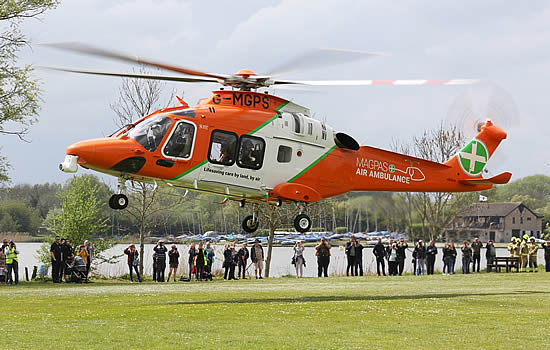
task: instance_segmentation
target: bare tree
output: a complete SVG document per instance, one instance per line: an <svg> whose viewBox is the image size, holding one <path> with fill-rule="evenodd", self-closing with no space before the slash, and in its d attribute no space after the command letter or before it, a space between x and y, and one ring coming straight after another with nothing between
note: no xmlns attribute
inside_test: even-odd
<svg viewBox="0 0 550 350"><path fill-rule="evenodd" d="M157 109L166 107L171 105L175 96L175 90L172 90L167 100L163 104L161 101L163 95L163 91L166 87L166 83L157 80L133 78L123 78L119 91L119 95L116 101L110 104L111 108L116 115L115 122L117 126L122 127L130 124L134 121L151 113ZM147 75L152 72L144 66L140 66L132 72L138 74Z"/></svg>
<svg viewBox="0 0 550 350"><path fill-rule="evenodd" d="M119 127L125 126L153 112L158 109L169 106L172 102L175 96L175 90L172 90L167 100L162 103L163 91L166 87L166 83L157 80L133 78L123 78L122 83L119 89L119 95L116 101L109 105L116 115L115 122ZM133 182L133 186L129 190L130 197L129 205L125 212L132 220L139 232L140 244L140 254L143 258L145 235L148 228L151 223L151 217L157 212L161 210L167 210L175 205L172 203L167 207L159 206L159 196L156 195L156 186L143 182ZM140 74L146 75L152 73L144 66L139 66L134 72ZM143 259L140 259L140 271L143 275Z"/></svg>
<svg viewBox="0 0 550 350"><path fill-rule="evenodd" d="M437 238L444 228L452 221L464 204L465 200L468 196L461 194L442 192L424 192L420 193L406 193L402 195L406 202L409 230L412 230L412 219L413 207L420 217L423 231L423 236L429 236L431 240ZM436 162L442 163L446 161L457 153L463 145L464 141L464 134L455 126L451 126L447 128L441 123L437 128L425 131L420 137L413 137L411 144L393 142L393 148L403 153Z"/></svg>

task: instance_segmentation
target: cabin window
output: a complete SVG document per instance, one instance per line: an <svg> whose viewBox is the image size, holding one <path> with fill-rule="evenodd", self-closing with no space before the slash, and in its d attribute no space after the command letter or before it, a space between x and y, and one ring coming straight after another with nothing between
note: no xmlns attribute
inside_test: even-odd
<svg viewBox="0 0 550 350"><path fill-rule="evenodd" d="M322 130L322 140L326 140L327 138L326 126L323 124L321 124Z"/></svg>
<svg viewBox="0 0 550 350"><path fill-rule="evenodd" d="M128 132L128 136L134 139L147 150L151 152L155 151L161 143L172 122L170 118L161 115L157 115L144 119Z"/></svg>
<svg viewBox="0 0 550 350"><path fill-rule="evenodd" d="M531 217L527 217L527 221L531 221Z"/></svg>
<svg viewBox="0 0 550 350"><path fill-rule="evenodd" d="M287 146L281 145L280 144L278 151L277 157L277 161L280 163L287 163L291 161L292 153L292 148Z"/></svg>
<svg viewBox="0 0 550 350"><path fill-rule="evenodd" d="M308 134L311 135L313 134L313 125L312 123L308 123Z"/></svg>
<svg viewBox="0 0 550 350"><path fill-rule="evenodd" d="M523 217L520 217L520 224L523 224Z"/></svg>
<svg viewBox="0 0 550 350"><path fill-rule="evenodd" d="M235 163L235 159L237 142L237 135L233 133L225 131L220 130L216 130L212 132L210 144L209 161L214 164L231 165Z"/></svg>
<svg viewBox="0 0 550 350"><path fill-rule="evenodd" d="M169 139L164 147L163 152L166 157L171 157L187 159L191 157L192 150L195 131L195 126L192 124L186 122L180 121L175 127Z"/></svg>
<svg viewBox="0 0 550 350"><path fill-rule="evenodd" d="M512 217L512 224L515 224L516 222L515 217Z"/></svg>
<svg viewBox="0 0 550 350"><path fill-rule="evenodd" d="M243 135L240 139L239 156L238 154L237 164L239 167L252 169L257 170L261 168L263 163L265 148L265 141L258 137L246 135Z"/></svg>

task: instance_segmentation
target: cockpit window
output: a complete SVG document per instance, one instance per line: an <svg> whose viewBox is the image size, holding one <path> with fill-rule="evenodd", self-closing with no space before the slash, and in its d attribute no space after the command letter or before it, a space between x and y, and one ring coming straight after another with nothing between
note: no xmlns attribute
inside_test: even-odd
<svg viewBox="0 0 550 350"><path fill-rule="evenodd" d="M128 132L128 136L134 139L150 152L154 152L157 149L169 128L172 122L170 118L160 115L146 119L138 124Z"/></svg>
<svg viewBox="0 0 550 350"><path fill-rule="evenodd" d="M195 130L195 126L191 124L186 122L180 121L175 127L168 141L164 147L163 151L165 156L170 157L183 158L185 159L190 157L192 149Z"/></svg>

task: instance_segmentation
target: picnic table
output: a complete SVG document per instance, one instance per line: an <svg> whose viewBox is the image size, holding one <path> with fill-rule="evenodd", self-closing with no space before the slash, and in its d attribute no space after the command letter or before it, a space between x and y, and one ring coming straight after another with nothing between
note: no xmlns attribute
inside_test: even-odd
<svg viewBox="0 0 550 350"><path fill-rule="evenodd" d="M492 264L487 264L488 268L489 266L496 270L498 272L500 272L502 268L503 268L507 269L504 271L508 272L512 272L512 268L516 268L516 272L519 272L519 258L517 257L495 257Z"/></svg>

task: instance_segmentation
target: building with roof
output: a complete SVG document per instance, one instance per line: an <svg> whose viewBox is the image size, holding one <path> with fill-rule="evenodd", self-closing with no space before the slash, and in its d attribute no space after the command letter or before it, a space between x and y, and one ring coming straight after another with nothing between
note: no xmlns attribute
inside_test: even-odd
<svg viewBox="0 0 550 350"><path fill-rule="evenodd" d="M476 237L485 242L491 240L498 242L506 242L510 241L511 237L519 237L527 234L540 239L542 232L542 215L538 215L521 203L489 203L486 202L473 204L459 214L451 224L445 231L444 235L448 241L452 240L454 241L471 240Z"/></svg>

